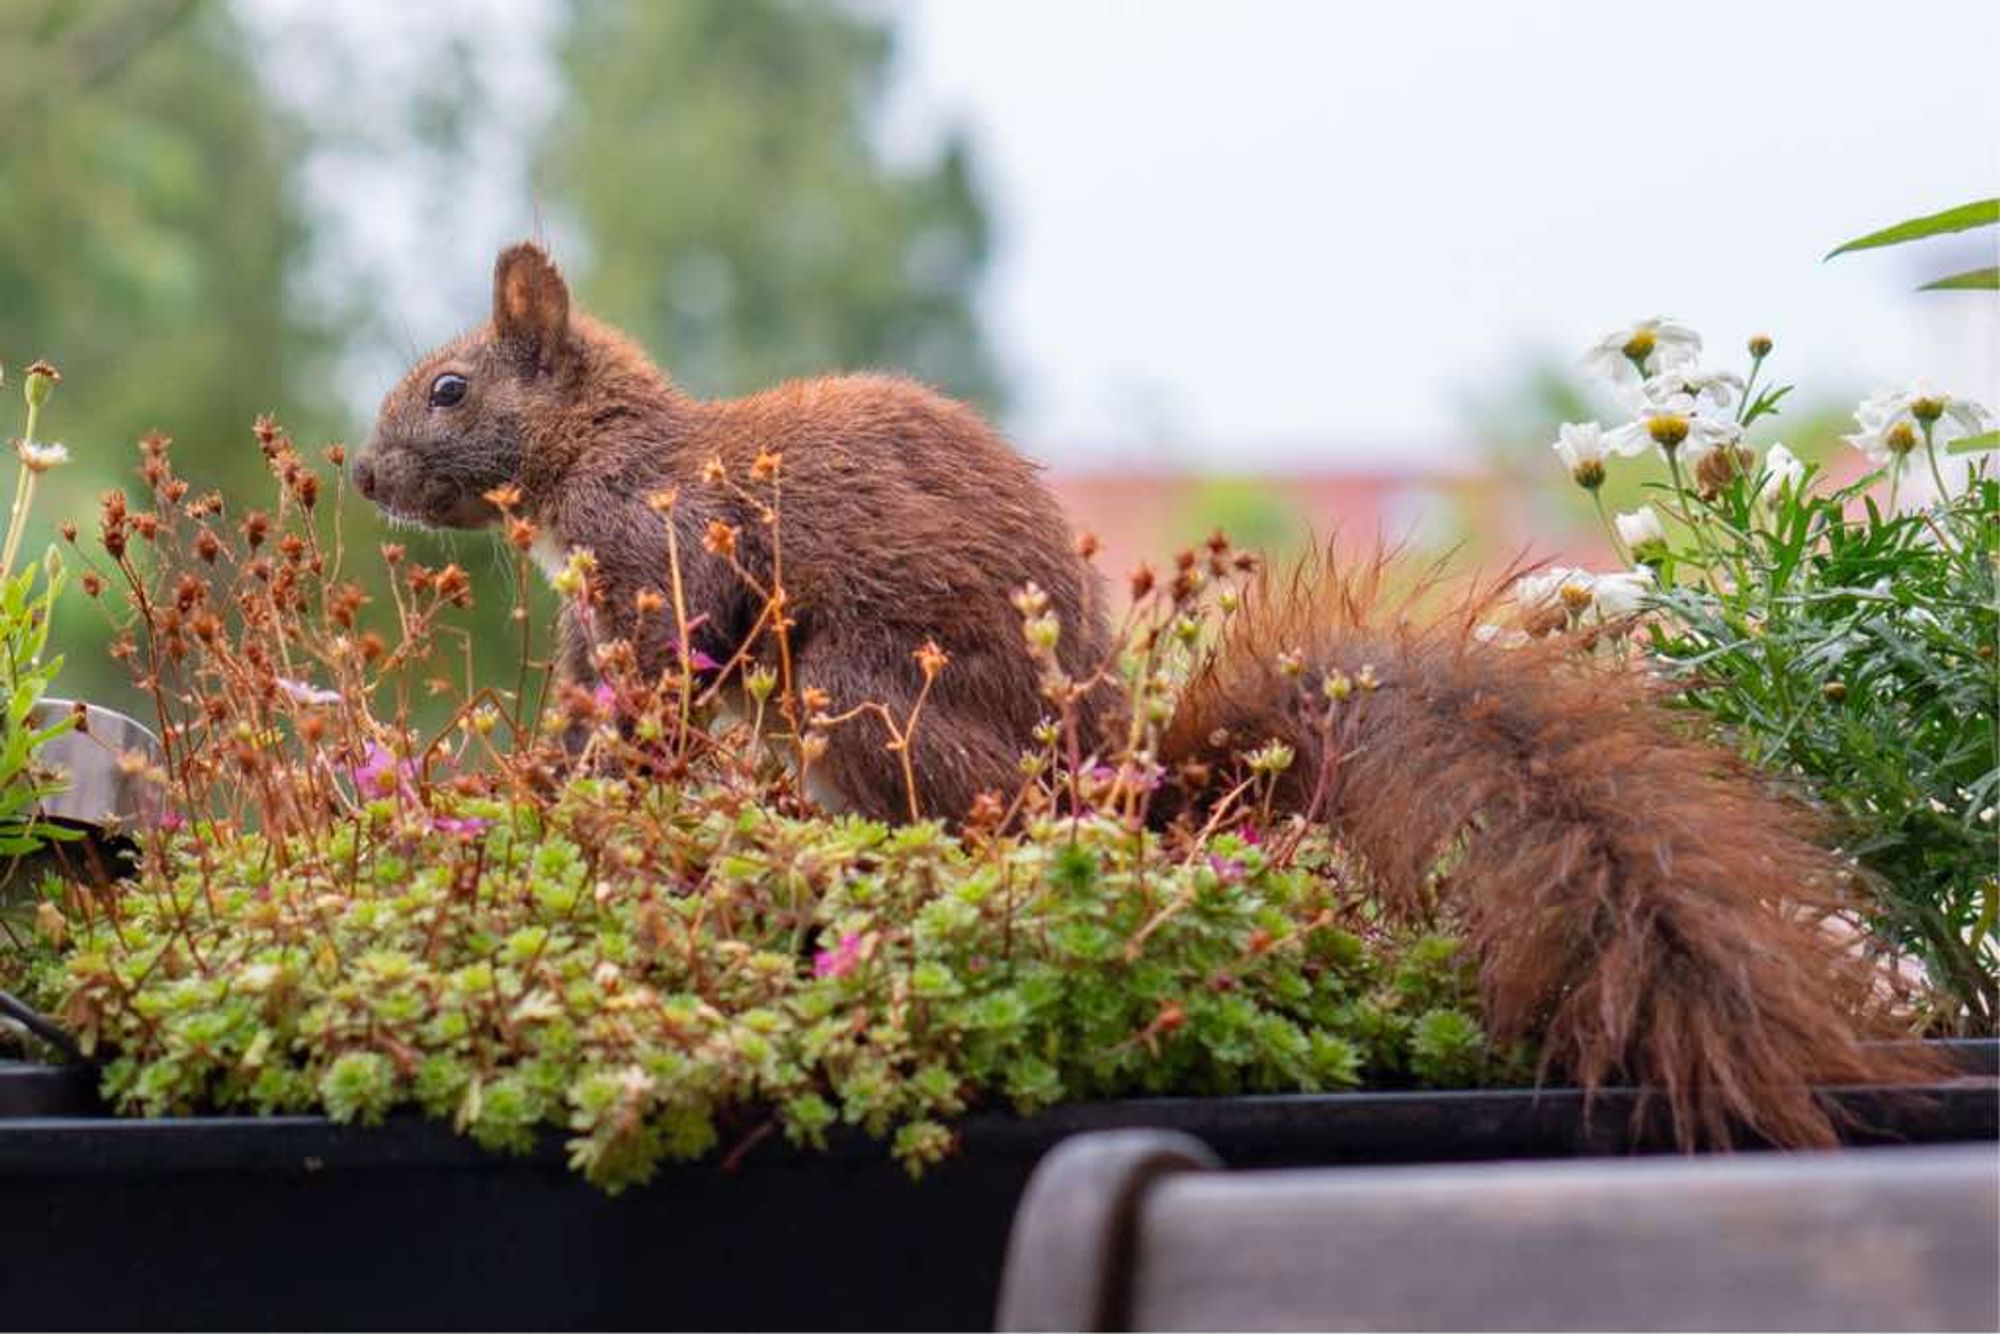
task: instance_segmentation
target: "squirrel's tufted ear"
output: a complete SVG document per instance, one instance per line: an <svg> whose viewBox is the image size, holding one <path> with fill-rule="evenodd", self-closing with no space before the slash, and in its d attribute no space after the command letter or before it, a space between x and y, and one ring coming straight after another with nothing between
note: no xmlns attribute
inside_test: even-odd
<svg viewBox="0 0 2000 1334"><path fill-rule="evenodd" d="M533 242L522 242L503 250L496 261L494 275L493 324L497 338L520 348L528 358L544 370L554 364L568 340L569 294L565 281L545 251Z"/></svg>

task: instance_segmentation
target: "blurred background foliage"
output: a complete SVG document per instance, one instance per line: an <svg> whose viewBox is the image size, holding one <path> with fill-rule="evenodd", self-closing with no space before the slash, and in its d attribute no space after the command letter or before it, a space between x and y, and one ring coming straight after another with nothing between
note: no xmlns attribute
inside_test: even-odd
<svg viewBox="0 0 2000 1334"><path fill-rule="evenodd" d="M27 360L46 356L65 372L44 433L69 444L76 462L52 476L38 541L69 517L90 533L96 495L133 479L136 439L155 428L174 437L178 469L200 489L220 488L238 514L270 499L250 427L258 413L274 412L317 459L319 442L365 435L368 395L340 392L342 365L394 366L416 348L398 327L409 293L346 259L340 221L314 206L306 175L313 162L360 157L405 163L408 186L449 211L469 138L509 92L482 84L464 42L453 42L405 96L341 65L339 44L323 41L313 57L338 73L317 90L280 88L244 10L223 0L7 0L0 4L0 357L11 393ZM554 106L521 152L531 164L536 227L559 243L585 302L631 330L694 391L722 395L828 367L897 366L997 410L1002 386L972 303L989 252L986 210L966 144L949 137L927 162L889 164L872 145L870 127L893 48L890 24L865 12L768 0L572 0L550 32L561 77ZM511 679L519 642L505 623L511 594L490 538L398 534L418 560L465 563L483 591L474 634L483 679ZM102 650L109 629L74 586L56 631L69 656L60 690L129 706L137 701ZM482 317L487 256L433 253L464 324ZM351 548L371 548L385 531L364 504L349 503L344 520ZM338 25L348 16L319 10L305 19ZM360 560L353 573L379 580L374 561Z"/></svg>
<svg viewBox="0 0 2000 1334"><path fill-rule="evenodd" d="M582 234L579 294L589 307L632 333L684 382L702 394L733 394L830 367L895 367L995 409L999 398L996 372L968 298L988 258L988 228L966 143L948 137L935 163L917 170L885 170L872 139L872 116L885 90L891 30L843 8L758 0L658 4L632 0L576 0L561 47L566 95L539 153L540 178Z"/></svg>
<svg viewBox="0 0 2000 1334"><path fill-rule="evenodd" d="M506 216L556 246L584 302L635 334L678 379L699 394L735 394L792 375L838 368L900 368L1002 414L1009 396L975 303L993 248L992 205L963 132L891 158L879 143L897 33L890 10L781 0L550 0L548 24L501 29L475 0L416 7L281 0L0 0L0 358L12 393L28 359L49 357L67 377L45 420L76 461L50 477L35 542L68 517L89 531L98 493L133 480L135 440L150 429L174 436L180 472L241 510L269 503L251 421L274 413L317 460L322 442L363 439L376 397L430 338L484 316L490 255L462 223L467 214ZM1616 415L1587 395L1565 357L1524 355L1518 369L1460 404L1467 450L1454 468L1246 475L1220 450L1187 478L1156 450L1130 467L1054 477L1081 524L1100 532L1111 579L1221 525L1239 543L1280 557L1332 536L1365 547L1376 535L1487 567L1531 549L1587 562L1607 556L1584 495L1562 484L1548 446L1558 422ZM509 622L512 568L488 536L396 534L420 561L461 563L475 575L474 662L481 681L512 681L520 642ZM56 636L70 657L59 689L129 707L138 702L102 649L108 629L72 583ZM1838 415L1791 403L1758 443L1781 437L1805 458L1831 458ZM366 552L389 534L367 506L349 501L343 522L350 549ZM491 64L495 41L530 47L553 87ZM1645 500L1635 469L1614 470L1605 499L1626 510ZM385 267L355 235L368 227L399 262ZM537 579L524 593L545 630L551 603ZM521 167L517 178L492 170L496 137ZM1045 458L1065 442L1024 441ZM379 582L373 560L349 572Z"/></svg>

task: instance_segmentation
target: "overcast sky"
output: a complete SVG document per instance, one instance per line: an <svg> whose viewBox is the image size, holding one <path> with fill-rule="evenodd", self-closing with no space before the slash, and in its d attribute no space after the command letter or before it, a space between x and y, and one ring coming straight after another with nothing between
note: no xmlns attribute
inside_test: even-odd
<svg viewBox="0 0 2000 1334"><path fill-rule="evenodd" d="M1072 465L1369 466L1451 456L1468 438L1466 398L1506 388L1536 354L1567 356L1600 330L1649 313L1679 315L1729 354L1758 329L1778 338L1780 373L1826 393L1856 393L1921 374L2000 407L2000 314L1991 295L1912 293L1917 281L1994 260L1993 229L1943 251L1889 251L1819 262L1834 243L1906 216L1997 193L2000 173L2000 2L1979 0L1878 3L1337 3L1312 0L915 0L900 6L903 44L882 131L891 152L921 151L947 123L970 129L996 216L998 251L983 302L1018 398L1010 428L1031 453ZM380 173L362 158L314 164L321 204L349 219L346 246L378 252L409 297L396 315L419 344L453 333L485 287L482 255L543 221L510 147L522 126L487 126L471 194ZM354 76L326 54L346 46L366 68L367 98L424 73L441 34L477 32L514 115L532 117L554 97L543 59L549 0L360 0L329 10L309 0L243 0L276 52L273 83L355 108Z"/></svg>
<svg viewBox="0 0 2000 1334"><path fill-rule="evenodd" d="M987 308L1020 390L1017 432L1066 459L1088 450L1146 459L1163 433L1206 462L1375 461L1450 448L1464 436L1464 393L1506 381L1533 348L1566 354L1602 328L1649 313L1679 314L1730 352L1758 328L1779 338L1783 372L1841 391L1924 373L1995 398L1998 317L1992 296L1909 292L1953 260L1993 263L1994 231L1948 255L1889 252L1818 262L1834 243L1898 219L2000 191L2000 2L1343 4L1308 0L920 0L907 11L904 84L893 124L918 138L943 115L970 125L1002 224Z"/></svg>

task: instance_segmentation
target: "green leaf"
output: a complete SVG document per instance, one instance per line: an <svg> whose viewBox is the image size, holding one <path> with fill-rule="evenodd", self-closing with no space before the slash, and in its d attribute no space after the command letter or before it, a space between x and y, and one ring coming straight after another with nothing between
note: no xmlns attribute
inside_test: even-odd
<svg viewBox="0 0 2000 1334"><path fill-rule="evenodd" d="M1975 454L2000 448L2000 430L1991 430L1980 434L1962 438L1947 444L1945 452L1950 455Z"/></svg>
<svg viewBox="0 0 2000 1334"><path fill-rule="evenodd" d="M1917 290L2000 290L2000 267L1988 266L1939 279L1923 285Z"/></svg>
<svg viewBox="0 0 2000 1334"><path fill-rule="evenodd" d="M1908 220L1844 243L1827 253L1826 260L1847 252L1894 245L2000 222L2000 198L1972 202L1934 214Z"/></svg>

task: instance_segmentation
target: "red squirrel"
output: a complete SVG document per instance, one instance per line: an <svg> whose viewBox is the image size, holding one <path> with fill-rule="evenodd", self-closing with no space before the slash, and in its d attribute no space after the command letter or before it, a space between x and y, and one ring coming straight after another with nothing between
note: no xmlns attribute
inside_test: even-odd
<svg viewBox="0 0 2000 1334"><path fill-rule="evenodd" d="M1505 649L1479 641L1474 614L1421 624L1377 605L1375 567L1353 575L1316 563L1254 589L1180 702L1159 748L1163 766L1228 765L1240 750L1280 738L1298 755L1292 773L1336 775L1312 794L1302 781L1284 795L1293 812L1326 821L1365 859L1387 912L1410 911L1440 892L1461 904L1494 1036L1537 1039L1545 1066L1592 1088L1629 1081L1659 1092L1682 1145L1758 1139L1783 1145L1828 1145L1837 1131L1808 1084L1900 1081L1936 1073L1925 1057L1859 1040L1867 977L1803 911L1833 905L1842 867L1812 839L1807 816L1724 751L1686 735L1632 673L1583 665L1551 642ZM806 379L736 400L702 401L682 391L628 338L573 307L565 280L540 246L519 243L498 256L491 321L424 357L385 398L374 432L353 466L358 490L392 515L437 527L480 528L501 517L488 493L515 487L550 565L585 547L609 590L600 613L564 626L563 670L587 681L594 641L627 640L645 672L673 666L681 650L664 618L637 615L634 593L668 586L665 524L674 523L697 649L718 662L732 657L757 613L740 576L702 548L714 520L737 528L736 560L769 584L770 534L727 489L701 484L711 459L741 477L765 451L783 459L782 570L795 674L839 711L872 700L903 716L923 683L911 650L933 639L950 657L927 699L912 758L928 814L961 817L982 791L1011 789L1044 707L1012 594L1032 582L1061 621L1060 661L1073 676L1085 675L1109 647L1106 601L1058 503L1032 466L971 409L894 375ZM907 815L901 765L866 728L837 729L816 769L831 803L884 819ZM1368 670L1374 687L1330 755L1298 701L1329 676ZM1458 859L1440 886L1430 872L1454 848ZM664 515L649 499L671 488L680 498Z"/></svg>

